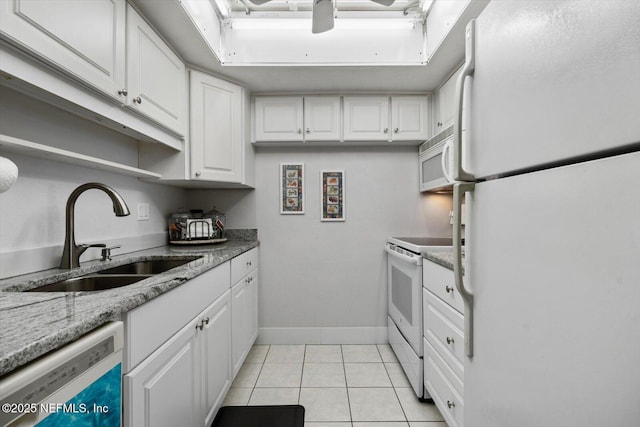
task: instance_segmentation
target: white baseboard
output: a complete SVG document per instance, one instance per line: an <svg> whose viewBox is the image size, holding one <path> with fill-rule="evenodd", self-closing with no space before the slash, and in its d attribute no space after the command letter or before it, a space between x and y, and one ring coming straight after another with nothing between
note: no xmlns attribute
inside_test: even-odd
<svg viewBox="0 0 640 427"><path fill-rule="evenodd" d="M388 342L387 337L387 326L379 327L318 327L296 328L260 328L256 344L385 344Z"/></svg>
<svg viewBox="0 0 640 427"><path fill-rule="evenodd" d="M23 274L45 270L58 267L60 263L62 252L62 243L60 245L4 252L0 253L0 278L5 278ZM111 240L102 240L98 242L81 242L84 243L104 243L108 246L120 244L123 248L112 251L114 255L142 250L155 247L162 246L167 244L167 232L161 232L129 237L118 238ZM82 255L81 262L100 258L100 248L91 248Z"/></svg>

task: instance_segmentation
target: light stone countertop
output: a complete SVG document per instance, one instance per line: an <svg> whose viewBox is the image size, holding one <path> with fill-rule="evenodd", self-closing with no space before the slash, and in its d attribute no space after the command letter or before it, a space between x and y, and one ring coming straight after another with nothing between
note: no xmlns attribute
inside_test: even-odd
<svg viewBox="0 0 640 427"><path fill-rule="evenodd" d="M426 259L442 266L448 269L453 270L453 250L445 250L439 249L437 250L425 250L421 252L422 256ZM464 275L464 263L462 271Z"/></svg>
<svg viewBox="0 0 640 427"><path fill-rule="evenodd" d="M123 314L176 287L190 279L227 261L259 245L258 239L250 240L230 240L224 243L213 245L184 247L166 246L114 256L111 261L103 262L98 260L82 262L80 268L72 270L53 269L0 280L0 377L29 362L49 352L76 340L81 336L110 321L122 319ZM82 292L18 292L28 289L136 261L194 255L203 257L176 268L127 286L104 291Z"/></svg>

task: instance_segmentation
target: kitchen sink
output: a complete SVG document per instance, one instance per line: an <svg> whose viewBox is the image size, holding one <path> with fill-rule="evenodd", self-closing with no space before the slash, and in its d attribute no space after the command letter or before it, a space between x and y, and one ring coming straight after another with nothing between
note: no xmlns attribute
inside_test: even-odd
<svg viewBox="0 0 640 427"><path fill-rule="evenodd" d="M122 265L99 271L95 274L105 275L120 274L158 274L183 265L202 257L194 256L196 257L185 257L177 259L167 259L145 260Z"/></svg>
<svg viewBox="0 0 640 427"><path fill-rule="evenodd" d="M128 274L96 275L94 274L65 280L45 285L25 291L26 292L68 292L91 291L99 291L112 289L132 284L152 276L151 274Z"/></svg>

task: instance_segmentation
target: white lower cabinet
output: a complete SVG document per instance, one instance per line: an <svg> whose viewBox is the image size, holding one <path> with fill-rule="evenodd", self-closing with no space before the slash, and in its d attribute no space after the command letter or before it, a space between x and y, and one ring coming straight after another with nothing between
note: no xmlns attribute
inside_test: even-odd
<svg viewBox="0 0 640 427"><path fill-rule="evenodd" d="M124 404L124 424L131 427L135 426L172 427L176 426L195 427L199 425L198 420L201 412L199 406L200 370L201 359L199 345L200 337L195 327L199 320L194 319L177 334L129 373L124 376L124 384L126 400Z"/></svg>
<svg viewBox="0 0 640 427"><path fill-rule="evenodd" d="M190 322L179 332L132 371L125 375L124 382L128 395L128 410L124 412L130 426L171 427L178 426L208 426L215 416L231 383L230 360L230 293L228 289L222 296Z"/></svg>
<svg viewBox="0 0 640 427"><path fill-rule="evenodd" d="M429 261L425 260L423 264L423 293L424 367L424 384L447 423L451 427L463 427L464 366L464 316L460 299L454 286L454 278L453 271Z"/></svg>
<svg viewBox="0 0 640 427"><path fill-rule="evenodd" d="M123 391L123 419L125 427L208 427L214 419L235 376L257 336L257 247L194 278L178 287L127 313L125 320L126 343L125 347ZM249 267L249 272L231 288L232 267L235 263L236 275Z"/></svg>
<svg viewBox="0 0 640 427"><path fill-rule="evenodd" d="M258 334L258 319L257 315L258 293L258 287L257 262L258 250L256 248L236 258L231 260L232 278L244 270L249 269L248 273L238 281L234 285L231 290L232 310L232 357L233 375L235 376L242 365Z"/></svg>
<svg viewBox="0 0 640 427"><path fill-rule="evenodd" d="M202 384L201 388L202 398L201 407L203 411L205 427L210 425L222 403L226 394L230 387L233 376L231 370L231 309L230 290L223 295L203 313L204 324L201 335L202 349L201 377Z"/></svg>

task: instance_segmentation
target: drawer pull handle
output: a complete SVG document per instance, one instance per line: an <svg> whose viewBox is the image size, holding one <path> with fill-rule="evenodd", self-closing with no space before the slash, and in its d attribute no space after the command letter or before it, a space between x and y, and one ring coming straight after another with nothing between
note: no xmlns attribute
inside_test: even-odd
<svg viewBox="0 0 640 427"><path fill-rule="evenodd" d="M454 289L454 288L449 286L445 286L445 289L447 293L451 293L449 292L453 293Z"/></svg>
<svg viewBox="0 0 640 427"><path fill-rule="evenodd" d="M449 409L451 409L455 407L455 403L451 401L447 400L447 405Z"/></svg>
<svg viewBox="0 0 640 427"><path fill-rule="evenodd" d="M203 320L204 322L204 324L208 325L210 320L210 319L211 318L207 317Z"/></svg>
<svg viewBox="0 0 640 427"><path fill-rule="evenodd" d="M251 261L247 261L246 264L247 267L251 267L252 263Z"/></svg>
<svg viewBox="0 0 640 427"><path fill-rule="evenodd" d="M447 344L450 344L454 343L454 338L448 337L446 337L446 340Z"/></svg>

